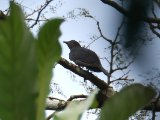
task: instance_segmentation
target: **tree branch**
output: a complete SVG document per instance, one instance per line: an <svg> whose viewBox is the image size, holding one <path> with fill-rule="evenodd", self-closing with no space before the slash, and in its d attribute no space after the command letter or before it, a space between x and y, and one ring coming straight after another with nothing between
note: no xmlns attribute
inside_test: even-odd
<svg viewBox="0 0 160 120"><path fill-rule="evenodd" d="M89 96L85 95L74 95L70 96L70 98L66 101L71 101L78 98L87 98Z"/></svg>
<svg viewBox="0 0 160 120"><path fill-rule="evenodd" d="M46 2L43 7L39 10L37 17L35 21L29 28L33 28L38 22L41 14L44 9L50 4L50 2L54 1L52 0L46 0Z"/></svg>
<svg viewBox="0 0 160 120"><path fill-rule="evenodd" d="M84 80L88 80L95 85L101 90L104 91L105 89L105 92L108 88L109 87L107 83L97 77L91 73L87 71L86 71L79 67L67 61L66 59L62 58L57 62L65 68L80 76L84 78Z"/></svg>
<svg viewBox="0 0 160 120"><path fill-rule="evenodd" d="M54 110L58 111L62 110L67 106L68 102L67 100L67 102L64 100L59 99L55 98L48 97L47 99L46 97L46 110Z"/></svg>
<svg viewBox="0 0 160 120"><path fill-rule="evenodd" d="M121 13L126 16L129 16L129 12L125 9L115 2L111 0L100 0L105 4L107 4L111 6L117 10Z"/></svg>
<svg viewBox="0 0 160 120"><path fill-rule="evenodd" d="M129 12L118 4L114 1L110 0L100 0L105 4L107 4L114 8L121 13L127 17L129 17ZM150 23L159 23L160 25L160 18L146 17L147 18L142 18L143 21Z"/></svg>
<svg viewBox="0 0 160 120"><path fill-rule="evenodd" d="M64 109L68 104L72 102L73 101L67 101L55 98L48 97L46 100L46 110L54 110L59 111ZM141 109L144 110L148 110L152 111L153 110L153 106L154 104L154 109L156 112L160 112L160 99L156 100L158 99L156 98L151 101L153 102L151 102L143 108ZM87 99L82 99L84 100L75 100L78 102L83 102ZM96 101L99 102L101 101ZM100 104L102 103L97 103ZM156 101L156 105L155 103Z"/></svg>

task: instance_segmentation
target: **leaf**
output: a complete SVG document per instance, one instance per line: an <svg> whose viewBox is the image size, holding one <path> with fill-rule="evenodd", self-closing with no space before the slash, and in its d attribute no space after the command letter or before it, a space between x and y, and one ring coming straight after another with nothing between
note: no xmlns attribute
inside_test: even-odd
<svg viewBox="0 0 160 120"><path fill-rule="evenodd" d="M24 17L22 11L19 6L16 5L12 2L10 2L10 16L5 19L6 20L0 21L0 96L1 94L0 101L0 119L5 120L34 120L35 118L36 110L35 106L36 102L36 95L37 93L35 89L36 85L37 67L35 55L35 41L32 35L28 30L24 22Z"/></svg>
<svg viewBox="0 0 160 120"><path fill-rule="evenodd" d="M49 82L52 76L52 70L53 66L60 56L61 48L58 42L58 38L60 34L59 26L63 20L60 19L52 20L47 23L41 28L38 37L36 41L26 26L24 22L24 17L22 11L19 6L15 5L14 2L10 2L11 6L10 16L0 22L0 81L0 95L2 96L0 99L0 119L13 120L40 120L44 118L45 99L48 91L49 86Z"/></svg>
<svg viewBox="0 0 160 120"><path fill-rule="evenodd" d="M95 96L97 93L97 91L94 91L85 102L80 101L82 102L71 101L73 102L69 104L66 109L62 112L56 113L54 117L55 120L80 120L80 118L83 112L89 108L95 100Z"/></svg>
<svg viewBox="0 0 160 120"><path fill-rule="evenodd" d="M155 92L151 87L147 87L140 84L135 84L128 86L123 89L118 93L114 96L112 97L107 101L102 109L100 117L100 120L125 120L143 107L152 100L154 96L155 98L156 93Z"/></svg>
<svg viewBox="0 0 160 120"><path fill-rule="evenodd" d="M37 115L37 120L40 120L45 117L44 116L45 100L47 96L49 88L49 84L52 77L52 70L54 66L55 62L56 62L59 60L61 53L61 47L58 41L59 36L60 38L61 33L59 29L60 24L64 21L61 19L55 19L49 21L45 24L43 26L40 30L39 34L38 35L37 47L38 61L38 88L40 92L39 96L38 97L37 104L38 108Z"/></svg>

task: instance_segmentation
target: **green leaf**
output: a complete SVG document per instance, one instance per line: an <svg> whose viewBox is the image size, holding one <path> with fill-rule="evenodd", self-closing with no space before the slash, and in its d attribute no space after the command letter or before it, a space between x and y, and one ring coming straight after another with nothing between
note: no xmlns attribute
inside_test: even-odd
<svg viewBox="0 0 160 120"><path fill-rule="evenodd" d="M58 42L58 38L60 34L59 26L63 20L60 19L52 20L47 23L41 28L38 37L36 41L26 26L24 21L24 17L22 11L19 6L15 5L14 2L10 2L11 6L10 16L6 17L7 18L0 22L0 81L0 95L2 96L0 99L0 119L7 120L40 120L44 118L45 101L48 91L49 86L49 82L52 76L52 69L56 61L60 58L61 48Z"/></svg>
<svg viewBox="0 0 160 120"><path fill-rule="evenodd" d="M37 93L35 89L36 85L37 67L35 55L35 41L31 33L30 33L25 25L24 21L24 17L22 11L19 6L16 5L12 2L10 2L10 16L5 19L6 20L0 21L0 96L1 94L0 101L0 119L5 120L33 120L35 119L36 109L35 107L36 103L36 95Z"/></svg>
<svg viewBox="0 0 160 120"><path fill-rule="evenodd" d="M94 91L85 102L80 101L82 102L71 101L73 102L69 104L66 109L62 112L56 113L54 117L55 120L80 120L80 118L83 112L89 108L95 100L95 96L97 93L97 91Z"/></svg>
<svg viewBox="0 0 160 120"><path fill-rule="evenodd" d="M61 49L60 45L58 41L58 37L59 38L61 34L60 29L59 30L60 24L64 21L61 19L55 19L49 21L45 24L43 26L40 30L39 34L38 35L37 47L38 61L38 88L40 92L37 102L38 109L37 116L37 120L40 120L45 117L44 116L45 100L48 93L49 88L49 84L52 77L52 70L54 66L55 62L56 62L59 60L61 53Z"/></svg>
<svg viewBox="0 0 160 120"><path fill-rule="evenodd" d="M140 84L135 84L128 86L123 89L118 93L114 96L112 97L107 101L102 109L100 117L100 120L125 120L143 107L148 103L154 98L156 94L154 90L150 87L147 87Z"/></svg>

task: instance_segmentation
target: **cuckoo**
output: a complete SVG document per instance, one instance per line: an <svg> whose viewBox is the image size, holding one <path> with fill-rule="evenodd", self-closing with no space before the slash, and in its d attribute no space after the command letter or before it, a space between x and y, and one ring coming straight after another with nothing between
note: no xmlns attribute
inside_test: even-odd
<svg viewBox="0 0 160 120"><path fill-rule="evenodd" d="M64 43L66 43L70 50L69 57L69 59L79 66L85 67L89 70L96 72L103 72L105 75L110 76L110 75L107 70L104 69L101 63L99 58L95 52L89 49L82 47L81 46L77 41L73 40L69 41L64 41Z"/></svg>

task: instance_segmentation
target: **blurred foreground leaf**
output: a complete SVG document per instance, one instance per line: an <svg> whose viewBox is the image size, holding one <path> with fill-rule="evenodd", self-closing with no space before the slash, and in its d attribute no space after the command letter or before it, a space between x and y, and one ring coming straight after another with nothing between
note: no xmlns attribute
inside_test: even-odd
<svg viewBox="0 0 160 120"><path fill-rule="evenodd" d="M118 93L107 101L102 109L101 116L100 115L100 120L125 120L143 107L148 103L154 98L156 94L154 90L150 87L147 87L140 84L135 84L128 86L123 89Z"/></svg>
<svg viewBox="0 0 160 120"><path fill-rule="evenodd" d="M89 97L88 99L87 97L87 100L83 102L76 102L72 101L72 103L70 103L64 111L56 113L54 117L55 120L80 120L81 116L85 110L86 110L91 107L91 106L95 100L95 96L97 93L97 91L94 91Z"/></svg>
<svg viewBox="0 0 160 120"><path fill-rule="evenodd" d="M49 88L49 84L52 77L52 70L54 66L55 62L56 62L59 60L61 53L61 49L60 45L58 41L58 39L61 34L59 28L60 24L64 21L61 19L55 19L49 21L45 24L44 25L40 30L39 34L38 35L37 47L38 61L38 81L39 81L38 85L40 94L39 93L37 104L38 104L38 108L37 119L40 120L40 117L41 119L43 115L44 117L44 111L43 113L45 106L45 100L47 96Z"/></svg>
<svg viewBox="0 0 160 120"><path fill-rule="evenodd" d="M1 94L0 101L0 119L5 120L31 120L35 119L36 109L36 97L37 91L35 90L36 84L37 68L35 52L35 41L32 35L28 30L26 26L25 26L23 13L19 7L11 2L11 8L10 15L6 20L0 21L0 96Z"/></svg>
<svg viewBox="0 0 160 120"><path fill-rule="evenodd" d="M0 119L5 120L44 120L45 100L48 93L49 83L52 76L52 70L53 66L60 56L61 52L61 48L58 42L58 37L60 36L60 32L59 27L62 21L61 19L52 20L47 23L41 28L38 36L38 40L36 40L26 26L24 21L24 17L22 11L19 6L13 3L15 2L10 2L10 14L7 18L0 22L0 96L1 94L0 101Z"/></svg>

